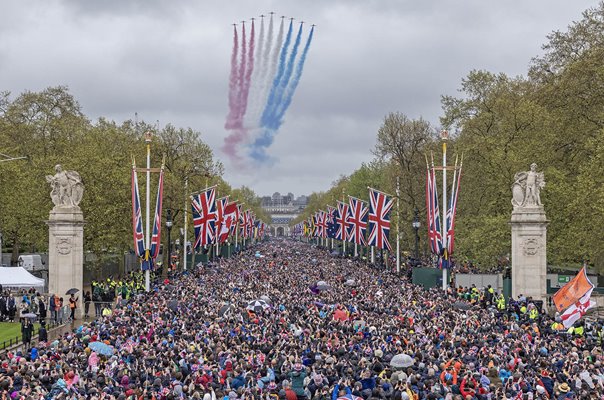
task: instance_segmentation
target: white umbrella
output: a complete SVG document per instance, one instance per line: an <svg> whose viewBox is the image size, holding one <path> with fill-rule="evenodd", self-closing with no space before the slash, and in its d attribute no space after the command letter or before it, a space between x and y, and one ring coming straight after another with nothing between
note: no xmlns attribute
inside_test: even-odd
<svg viewBox="0 0 604 400"><path fill-rule="evenodd" d="M346 279L345 286L354 286L356 285L356 281L353 279L348 279L347 281Z"/></svg>
<svg viewBox="0 0 604 400"><path fill-rule="evenodd" d="M397 368L405 368L409 367L415 363L415 362L412 357L406 354L397 354L391 359L390 364L392 367Z"/></svg>
<svg viewBox="0 0 604 400"><path fill-rule="evenodd" d="M254 312L255 313L261 312L263 310L270 308L270 306L263 300L254 300L250 302L249 302L246 308L247 309Z"/></svg>
<svg viewBox="0 0 604 400"><path fill-rule="evenodd" d="M260 298L260 299L265 301L266 303L271 304L272 302L270 298L266 295L262 295Z"/></svg>
<svg viewBox="0 0 604 400"><path fill-rule="evenodd" d="M327 282L323 281L318 281L316 287L317 285L317 289L322 290L329 290L331 288L329 284Z"/></svg>

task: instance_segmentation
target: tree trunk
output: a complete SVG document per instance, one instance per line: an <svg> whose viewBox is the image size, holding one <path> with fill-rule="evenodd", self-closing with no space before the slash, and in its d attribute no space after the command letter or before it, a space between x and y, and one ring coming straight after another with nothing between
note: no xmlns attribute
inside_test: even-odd
<svg viewBox="0 0 604 400"><path fill-rule="evenodd" d="M12 246L11 261L11 266L15 266L18 265L19 253L19 242L18 233L15 231L12 236L13 242Z"/></svg>

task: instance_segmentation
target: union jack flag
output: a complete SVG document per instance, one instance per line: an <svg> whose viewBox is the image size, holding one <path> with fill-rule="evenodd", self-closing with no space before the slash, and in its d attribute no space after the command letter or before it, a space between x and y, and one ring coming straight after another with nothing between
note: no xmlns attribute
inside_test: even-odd
<svg viewBox="0 0 604 400"><path fill-rule="evenodd" d="M236 225L237 217L237 210L238 208L236 202L230 202L224 206L220 229L217 234L219 243L223 243L227 240L229 235L232 231L234 226Z"/></svg>
<svg viewBox="0 0 604 400"><path fill-rule="evenodd" d="M427 172L426 191L427 214L428 222L428 236L430 244L431 254L440 255L443 249L439 207L438 202L438 194L436 184L436 180L434 168L430 169L428 168Z"/></svg>
<svg viewBox="0 0 604 400"><path fill-rule="evenodd" d="M162 166L160 173L157 196L156 201L156 207L154 220L152 234L150 252L150 258L155 259L158 257L160 248L161 240L161 217L162 213L163 193L164 171Z"/></svg>
<svg viewBox="0 0 604 400"><path fill-rule="evenodd" d="M141 208L136 168L133 163L132 172L132 204L133 208L132 215L133 237L134 241L134 250L137 257L143 257L145 254L145 241L143 229Z"/></svg>
<svg viewBox="0 0 604 400"><path fill-rule="evenodd" d="M327 232L328 224L327 226L328 216L326 211L320 210L318 213L319 217L318 221L319 225L319 231L320 237L325 238L327 237Z"/></svg>
<svg viewBox="0 0 604 400"><path fill-rule="evenodd" d="M242 205L238 204L236 205L235 218L230 228L230 235L234 235L241 217Z"/></svg>
<svg viewBox="0 0 604 400"><path fill-rule="evenodd" d="M215 229L215 233L214 237L215 241L219 242L219 238L223 223L224 217L224 210L228 202L228 196L225 196L216 200L216 216Z"/></svg>
<svg viewBox="0 0 604 400"><path fill-rule="evenodd" d="M344 241L347 240L346 230L348 223L348 204L338 201L338 217L336 218L336 222L338 227L335 239Z"/></svg>
<svg viewBox="0 0 604 400"><path fill-rule="evenodd" d="M193 222L195 233L195 239L194 248L197 249L202 246L210 244L214 242L215 230L215 226L217 217L216 206L216 192L215 188L210 188L192 197L192 210Z"/></svg>
<svg viewBox="0 0 604 400"><path fill-rule="evenodd" d="M390 251L392 250L388 239L390 227L390 218L389 214L393 204L393 198L388 198L385 194L374 189L369 190L370 203L368 220L369 222L369 229L368 244L382 249L386 248Z"/></svg>
<svg viewBox="0 0 604 400"><path fill-rule="evenodd" d="M335 239L336 237L338 227L337 220L339 216L338 214L338 210L335 208L331 206L327 206L327 237L330 238Z"/></svg>
<svg viewBox="0 0 604 400"><path fill-rule="evenodd" d="M244 239L248 237L248 228L249 210L246 210L240 213L240 230L241 235Z"/></svg>
<svg viewBox="0 0 604 400"><path fill-rule="evenodd" d="M362 245L366 245L365 237L365 233L367 226L367 217L368 209L365 202L359 199L349 196L348 224L347 231L347 240L354 243Z"/></svg>
<svg viewBox="0 0 604 400"><path fill-rule="evenodd" d="M249 237L253 238L254 236L255 218L255 214L250 210L248 210L247 227L246 225L247 233L247 237Z"/></svg>

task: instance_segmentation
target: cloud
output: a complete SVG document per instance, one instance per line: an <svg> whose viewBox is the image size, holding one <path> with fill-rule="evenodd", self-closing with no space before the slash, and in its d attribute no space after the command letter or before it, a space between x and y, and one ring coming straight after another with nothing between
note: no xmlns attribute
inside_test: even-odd
<svg viewBox="0 0 604 400"><path fill-rule="evenodd" d="M26 90L41 90L49 86L68 85L91 120L103 116L119 121L133 118L136 111L142 119L197 129L221 159L226 159L220 150L227 133L224 124L228 108L227 98L233 23L270 11L318 24L300 83L278 134L267 153L278 160L272 167L243 170L227 163L226 178L236 186L246 184L260 194L289 191L300 194L327 189L340 174L350 174L364 161L370 160L377 130L387 112L400 111L412 118L422 116L435 125L439 122L441 94L456 94L461 80L470 70L478 68L515 75L525 73L531 58L539 54L549 32L564 28L595 2L552 0L486 2L479 0L456 1L374 0L286 0L173 2L164 0L6 2L0 15L0 90L10 90L16 94Z"/></svg>

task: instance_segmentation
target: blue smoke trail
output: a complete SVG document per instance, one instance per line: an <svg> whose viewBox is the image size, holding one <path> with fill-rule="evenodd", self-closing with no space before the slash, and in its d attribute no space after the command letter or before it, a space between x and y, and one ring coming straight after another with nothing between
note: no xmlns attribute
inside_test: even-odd
<svg viewBox="0 0 604 400"><path fill-rule="evenodd" d="M286 94L285 100L283 101L282 108L276 116L277 125L275 129L279 128L283 122L282 119L284 115L292 101L294 93L299 83L303 70L306 57L313 37L314 27L310 31L308 38L301 56L297 66L295 74L290 86Z"/></svg>
<svg viewBox="0 0 604 400"><path fill-rule="evenodd" d="M268 97L266 105L261 118L261 126L266 126L268 123L270 117L270 113L273 106L275 104L277 91L280 81L284 74L286 65L287 53L291 39L293 27L291 20L286 37L285 41L281 50L280 55L279 66L277 74L273 82L270 93Z"/></svg>
<svg viewBox="0 0 604 400"><path fill-rule="evenodd" d="M301 41L302 31L302 24L301 24L291 53L287 65L284 75L281 80L277 90L274 103L271 108L267 124L270 129L278 129L280 124L278 118L276 118L279 109L282 103L284 93L288 87L293 72L295 60L297 55L299 46Z"/></svg>
<svg viewBox="0 0 604 400"><path fill-rule="evenodd" d="M293 80L287 93L281 109L276 117L277 123L276 128L272 129L268 127L264 129L262 133L254 142L251 146L250 155L256 161L264 163L270 160L266 153L266 149L272 144L277 130L282 125L282 119L293 98L293 95L301 77L306 57L313 37L314 27L312 27L310 32L302 54L298 62Z"/></svg>

